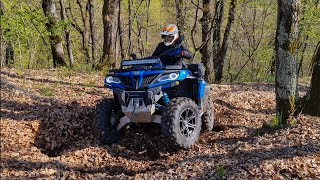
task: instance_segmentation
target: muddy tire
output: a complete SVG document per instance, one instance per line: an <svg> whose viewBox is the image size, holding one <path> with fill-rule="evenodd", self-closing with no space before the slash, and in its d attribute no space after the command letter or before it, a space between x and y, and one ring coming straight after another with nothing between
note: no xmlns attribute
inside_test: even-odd
<svg viewBox="0 0 320 180"><path fill-rule="evenodd" d="M202 120L202 129L205 133L206 132L212 131L214 124L214 105L212 99L211 100L210 96L206 102L205 107L207 107L201 118Z"/></svg>
<svg viewBox="0 0 320 180"><path fill-rule="evenodd" d="M120 107L114 100L115 99L103 99L102 101L97 104L96 108L95 117L92 123L93 134L97 137L102 144L109 144L116 143L120 138L122 134L122 130L118 131L117 128L118 123L119 125L119 120L122 114Z"/></svg>
<svg viewBox="0 0 320 180"><path fill-rule="evenodd" d="M171 101L166 107L163 113L162 122L161 121L162 129L163 133L165 137L170 143L176 147L189 148L197 141L201 130L201 123L200 112L197 104L191 99L182 97L178 97L171 100Z"/></svg>

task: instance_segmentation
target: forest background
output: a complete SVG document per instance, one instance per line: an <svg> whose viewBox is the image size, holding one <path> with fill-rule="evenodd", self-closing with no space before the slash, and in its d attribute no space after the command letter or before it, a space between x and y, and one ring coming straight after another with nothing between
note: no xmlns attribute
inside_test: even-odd
<svg viewBox="0 0 320 180"><path fill-rule="evenodd" d="M45 69L60 65L67 71L73 70L83 72L98 70L106 71L114 66L118 66L121 59L129 59L130 53L136 53L140 57L150 56L161 39L160 33L164 25L171 23L176 23L185 37L185 43L195 55L192 61L197 62L204 61L203 49L207 48L209 57L205 57L211 62L217 61L218 57L222 57L223 76L222 81L226 83L239 82L274 82L274 76L275 42L277 19L277 0L218 0L212 1L202 0L138 0L134 1L126 0L101 1L95 0L35 0L31 1L23 0L1 0L1 67L6 66L27 69ZM320 5L319 0L302 0L300 9L299 24L298 58L299 68L299 77L305 77L310 76L311 60L320 39ZM51 47L52 43L61 43L63 51L63 63L54 63ZM43 5L45 3L53 5L55 12L53 21L45 15ZM104 33L104 28L109 28L110 34ZM108 37L111 43L105 43ZM205 27L209 33L204 34ZM220 55L224 48L226 53ZM213 69L209 66L205 63L208 69Z"/></svg>

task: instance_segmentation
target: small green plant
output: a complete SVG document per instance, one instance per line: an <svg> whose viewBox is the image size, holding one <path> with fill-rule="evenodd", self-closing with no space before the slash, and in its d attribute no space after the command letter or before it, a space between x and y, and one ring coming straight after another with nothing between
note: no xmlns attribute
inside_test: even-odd
<svg viewBox="0 0 320 180"><path fill-rule="evenodd" d="M45 87L43 88L41 88L40 91L41 95L46 96L54 96L53 90L49 88Z"/></svg>
<svg viewBox="0 0 320 180"><path fill-rule="evenodd" d="M223 180L224 178L225 172L224 165L222 164L218 164L217 169L217 173L219 180Z"/></svg>
<svg viewBox="0 0 320 180"><path fill-rule="evenodd" d="M272 127L279 127L281 123L282 119L282 113L279 114L278 112L277 115L272 119L271 124Z"/></svg>
<svg viewBox="0 0 320 180"><path fill-rule="evenodd" d="M94 87L95 85L95 81L92 80L90 81L85 84L87 88L88 87Z"/></svg>
<svg viewBox="0 0 320 180"><path fill-rule="evenodd" d="M24 74L22 70L21 69L17 69L16 72L17 75L22 76Z"/></svg>
<svg viewBox="0 0 320 180"><path fill-rule="evenodd" d="M63 67L62 70L63 76L66 77L71 77L73 73L73 70L71 68L67 67Z"/></svg>
<svg viewBox="0 0 320 180"><path fill-rule="evenodd" d="M101 72L105 75L107 75L109 73L110 67L108 66L103 66L100 71Z"/></svg>
<svg viewBox="0 0 320 180"><path fill-rule="evenodd" d="M291 126L293 126L297 123L297 119L295 118L291 118L290 123Z"/></svg>
<svg viewBox="0 0 320 180"><path fill-rule="evenodd" d="M255 135L260 136L264 135L263 134L263 130L261 129L257 129L256 128Z"/></svg>
<svg viewBox="0 0 320 180"><path fill-rule="evenodd" d="M290 106L290 116L289 114L290 121L290 125L293 126L295 125L297 121L295 117L294 118L294 114L296 110L296 105L295 96L290 96L289 100Z"/></svg>
<svg viewBox="0 0 320 180"><path fill-rule="evenodd" d="M267 133L273 133L277 130L279 129L279 124L278 126L279 120L279 116L278 116L274 117L274 118L271 123L265 122L263 122L262 127L255 130L255 135L257 136L261 136Z"/></svg>
<svg viewBox="0 0 320 180"><path fill-rule="evenodd" d="M275 81L275 76L271 74L267 74L264 81L268 83L274 83Z"/></svg>

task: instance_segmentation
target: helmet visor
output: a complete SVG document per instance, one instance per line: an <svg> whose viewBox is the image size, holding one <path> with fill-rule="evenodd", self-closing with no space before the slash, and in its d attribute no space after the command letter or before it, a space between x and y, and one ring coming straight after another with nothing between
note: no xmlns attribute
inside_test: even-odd
<svg viewBox="0 0 320 180"><path fill-rule="evenodd" d="M174 40L174 36L162 35L162 37L164 40L164 42L168 42L169 43L173 41Z"/></svg>

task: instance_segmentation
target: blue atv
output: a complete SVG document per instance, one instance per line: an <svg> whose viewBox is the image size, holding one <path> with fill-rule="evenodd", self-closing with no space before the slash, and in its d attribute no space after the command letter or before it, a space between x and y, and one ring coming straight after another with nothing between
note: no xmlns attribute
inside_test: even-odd
<svg viewBox="0 0 320 180"><path fill-rule="evenodd" d="M187 64L181 60L182 63L177 63L170 65L163 62L171 62L175 60L177 54L180 54L182 48L174 48L165 52L159 57L151 57L143 59L127 60L122 61L120 69L111 70L104 80L105 86L113 91L113 98L109 99L104 99L96 106L96 116L93 122L93 131L102 143L107 144L111 144L117 142L123 133L127 126L133 123L160 123L165 136L173 145L184 148L190 148L197 140L201 131L212 131L214 120L213 102L209 95L210 86L205 83L204 76L204 67L201 63L195 64Z"/></svg>

